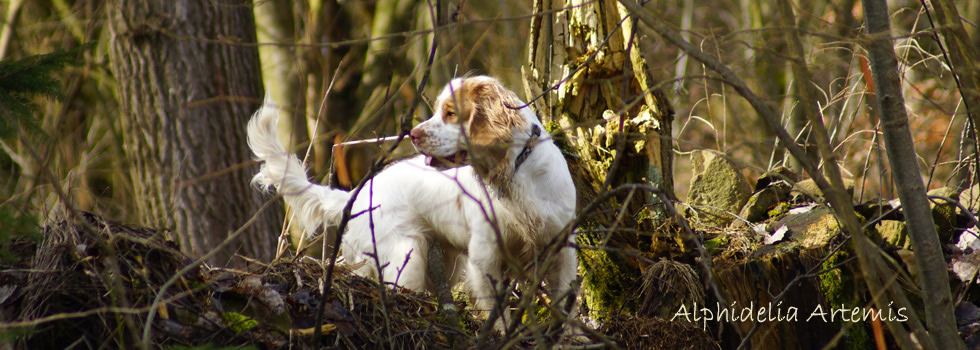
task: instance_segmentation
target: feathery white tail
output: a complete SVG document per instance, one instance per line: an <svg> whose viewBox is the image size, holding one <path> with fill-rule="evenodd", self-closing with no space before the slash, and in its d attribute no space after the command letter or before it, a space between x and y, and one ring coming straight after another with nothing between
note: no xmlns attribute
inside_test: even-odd
<svg viewBox="0 0 980 350"><path fill-rule="evenodd" d="M274 107L268 96L265 103L253 116L247 126L248 144L258 160L264 161L259 172L252 180L252 184L266 190L275 187L283 196L286 202L292 209L299 222L307 224L304 228L307 234L311 234L317 229L317 225L335 225L339 223L343 209L350 197L348 192L314 184L308 181L304 167L299 160L292 152L288 152L280 142L276 134L279 108Z"/></svg>

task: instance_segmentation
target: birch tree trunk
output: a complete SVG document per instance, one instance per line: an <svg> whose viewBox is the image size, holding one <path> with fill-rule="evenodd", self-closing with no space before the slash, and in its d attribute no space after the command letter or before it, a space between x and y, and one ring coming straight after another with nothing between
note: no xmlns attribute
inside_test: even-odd
<svg viewBox="0 0 980 350"><path fill-rule="evenodd" d="M531 102L558 143L569 155L568 159L576 184L579 207L596 198L597 193L624 183L650 183L673 197L671 126L673 111L652 77L637 47L632 20L626 19L626 10L614 1L540 0L536 4L530 35L529 66L524 73L528 99L542 97ZM617 253L623 250L647 250L655 239L643 230L613 231L583 228L578 238L583 277L584 297L587 307L600 313L636 307L627 298L638 287L639 269L635 258ZM654 222L665 218L664 208L649 193L631 193L617 198L617 203L610 203L596 213L581 213L595 217L595 226L605 228L652 228Z"/></svg>
<svg viewBox="0 0 980 350"><path fill-rule="evenodd" d="M277 207L257 213L265 197L250 187L249 180L258 168L249 164L251 156L246 144L245 124L263 99L257 48L241 43L255 43L256 37L251 1L141 0L115 0L110 4L111 56L112 70L117 79L126 152L129 159L139 213L145 224L173 229L180 241L182 250L193 256L200 256L213 249L254 215L261 215L239 240L212 257L211 262L220 265L232 263L235 253L267 261L272 258L283 212Z"/></svg>

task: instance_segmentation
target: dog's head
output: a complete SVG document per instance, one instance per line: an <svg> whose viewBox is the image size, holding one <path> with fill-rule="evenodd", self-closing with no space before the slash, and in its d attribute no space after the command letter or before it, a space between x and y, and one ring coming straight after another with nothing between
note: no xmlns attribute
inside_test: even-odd
<svg viewBox="0 0 980 350"><path fill-rule="evenodd" d="M411 138L415 147L426 156L427 164L439 169L445 169L463 165L473 165L477 172L485 174L506 165L509 161L515 131L526 129L529 121L516 108L524 105L515 94L501 85L496 79L484 75L454 79L443 88L436 101L434 113L431 118L415 127L411 132Z"/></svg>

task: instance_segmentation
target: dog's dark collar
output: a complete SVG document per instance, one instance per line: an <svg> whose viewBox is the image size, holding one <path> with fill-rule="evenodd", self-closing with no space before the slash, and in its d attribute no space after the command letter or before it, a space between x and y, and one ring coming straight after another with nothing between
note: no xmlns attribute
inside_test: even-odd
<svg viewBox="0 0 980 350"><path fill-rule="evenodd" d="M531 137L527 141L521 151L516 158L514 171L516 172L528 157L539 139L541 132L540 128L537 124L532 124L531 131Z"/></svg>

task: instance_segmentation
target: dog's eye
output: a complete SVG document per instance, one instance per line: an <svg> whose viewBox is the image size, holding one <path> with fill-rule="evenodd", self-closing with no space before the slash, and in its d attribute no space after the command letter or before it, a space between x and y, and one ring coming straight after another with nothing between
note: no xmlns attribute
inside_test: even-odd
<svg viewBox="0 0 980 350"><path fill-rule="evenodd" d="M446 117L454 117L456 115L454 111L448 111L445 113Z"/></svg>

